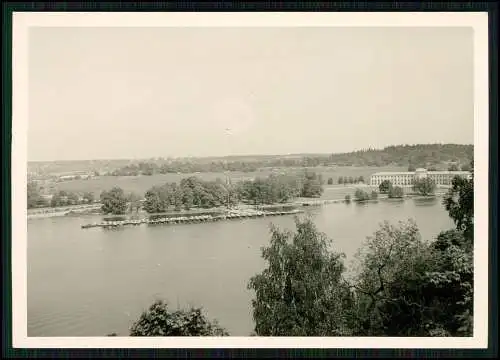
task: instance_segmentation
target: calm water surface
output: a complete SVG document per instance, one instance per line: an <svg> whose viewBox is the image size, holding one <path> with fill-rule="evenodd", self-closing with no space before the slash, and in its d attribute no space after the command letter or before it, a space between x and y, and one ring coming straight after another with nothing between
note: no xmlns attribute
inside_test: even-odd
<svg viewBox="0 0 500 360"><path fill-rule="evenodd" d="M266 266L260 256L260 247L268 243L270 221L282 228L294 229L293 216L275 217L189 225L166 225L127 227L118 230L90 229L83 230L79 226L97 220L93 216L75 218L68 217L28 220L28 336L103 336L112 332L126 336L133 321L157 298L167 299L173 307L192 305L203 306L209 317L215 318L235 336L248 336L253 329L251 310L252 293L246 288L249 278ZM380 202L376 204L356 205L336 204L308 210L319 229L333 239L335 247L347 255L346 265L367 236L371 235L385 218L393 223L411 218L416 221L424 238L429 239L454 225L439 200L408 200L403 202Z"/></svg>

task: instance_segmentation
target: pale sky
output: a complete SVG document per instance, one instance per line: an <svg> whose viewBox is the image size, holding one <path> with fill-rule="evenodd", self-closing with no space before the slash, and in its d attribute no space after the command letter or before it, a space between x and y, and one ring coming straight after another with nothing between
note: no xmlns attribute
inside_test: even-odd
<svg viewBox="0 0 500 360"><path fill-rule="evenodd" d="M473 28L125 28L31 28L29 44L29 106L28 161L237 155L250 154L332 153L407 143L473 143Z"/></svg>

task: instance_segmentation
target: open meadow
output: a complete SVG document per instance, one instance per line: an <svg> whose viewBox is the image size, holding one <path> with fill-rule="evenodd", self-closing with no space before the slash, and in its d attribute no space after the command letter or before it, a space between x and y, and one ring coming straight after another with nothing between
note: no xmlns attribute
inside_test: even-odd
<svg viewBox="0 0 500 360"><path fill-rule="evenodd" d="M234 182L250 179L260 176L265 177L272 173L281 173L292 174L303 170L303 168L267 168L254 172L230 172L226 173L220 172L195 173L191 174L185 173L179 174L175 173L165 174L157 174L149 176L124 176L120 177L110 176L103 176L87 180L83 179L56 183L54 188L58 191L61 190L75 192L91 192L97 195L103 191L111 189L114 186L119 186L126 192L133 192L139 194L143 194L154 185L159 185L169 182L180 182L181 179L191 176L197 176L204 180L214 180L218 178L224 179L228 177ZM326 185L328 178L333 178L333 184L338 184L338 178L344 176L358 178L362 175L366 182L373 173L384 171L406 171L407 167L393 166L385 166L383 167L321 167L307 168L322 175Z"/></svg>

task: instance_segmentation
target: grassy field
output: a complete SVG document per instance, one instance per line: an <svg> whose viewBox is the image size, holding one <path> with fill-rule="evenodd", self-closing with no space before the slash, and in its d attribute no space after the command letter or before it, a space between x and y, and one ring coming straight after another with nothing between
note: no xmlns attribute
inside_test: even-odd
<svg viewBox="0 0 500 360"><path fill-rule="evenodd" d="M87 180L78 180L63 182L55 184L56 190L61 190L79 192L92 192L97 195L104 190L108 190L115 186L119 186L127 192L134 192L138 194L143 194L154 185L159 185L169 182L178 182L182 179L191 176L197 176L205 180L214 180L217 178L225 179L228 175L233 182L249 179L259 176L267 176L273 172L273 169L262 169L261 171L245 173L244 172L216 173L176 174L161 174L149 176L127 177L103 177ZM323 167L309 168L312 170L322 174L325 182L331 177L336 185L339 177L344 176L357 178L362 175L367 182L373 173L383 171L406 171L406 167L399 167L394 166L390 167ZM278 169L274 169L274 172L291 174L302 170L302 168L282 168ZM336 187L326 186L326 189L331 188L339 188L339 191L344 191L353 185ZM332 194L331 190L326 190L324 196L328 196ZM351 189L350 194L355 190Z"/></svg>

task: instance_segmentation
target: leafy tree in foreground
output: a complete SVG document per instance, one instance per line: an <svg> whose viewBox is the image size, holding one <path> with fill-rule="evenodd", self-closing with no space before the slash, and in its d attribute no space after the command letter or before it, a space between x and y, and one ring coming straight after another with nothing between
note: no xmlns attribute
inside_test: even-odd
<svg viewBox="0 0 500 360"><path fill-rule="evenodd" d="M172 311L168 309L168 305L164 302L160 300L152 304L148 310L144 312L140 317L132 326L130 330L130 336L228 336L227 331L220 326L216 321L209 321L202 312L201 308L191 308L187 310L178 310Z"/></svg>
<svg viewBox="0 0 500 360"><path fill-rule="evenodd" d="M102 212L105 214L121 215L125 214L128 205L127 203L127 199L124 192L121 188L117 187L113 187L110 191L103 191L100 196L101 201L102 205Z"/></svg>
<svg viewBox="0 0 500 360"><path fill-rule="evenodd" d="M355 289L356 301L352 312L354 320L352 326L354 334L368 336L472 336L473 324L473 243L464 236L462 231L451 230L440 233L434 242L425 242L421 240L417 226L412 220L395 227L386 221L373 236L368 238L365 246L361 248L358 254L359 267L358 276L352 287Z"/></svg>
<svg viewBox="0 0 500 360"><path fill-rule="evenodd" d="M419 194L423 196L429 196L434 194L436 187L436 185L434 181L430 178L426 177L426 178L419 179L415 179L414 183L413 184L413 190Z"/></svg>
<svg viewBox="0 0 500 360"><path fill-rule="evenodd" d="M327 248L330 242L323 233L319 233L310 219L302 220L295 218L297 232L281 231L272 225L270 245L262 249L262 256L269 266L260 273L251 278L248 287L254 290L256 296L252 301L255 331L258 336L340 336L349 334L347 319L343 314L343 310L350 307L350 292L340 279L344 268L341 254L332 252Z"/></svg>
<svg viewBox="0 0 500 360"><path fill-rule="evenodd" d="M388 193L392 187L392 183L388 180L383 180L379 185L379 189L380 193Z"/></svg>
<svg viewBox="0 0 500 360"><path fill-rule="evenodd" d="M354 311L357 320L353 329L356 335L371 336L390 335L399 336L422 335L421 331L422 320L420 314L420 308L414 309L406 304L404 295L399 288L401 284L411 286L413 285L418 274L427 269L428 247L421 239L417 226L413 221L401 222L396 227L385 221L372 237L368 237L364 245L357 253L358 266L358 273L354 287L356 291L356 304Z"/></svg>

